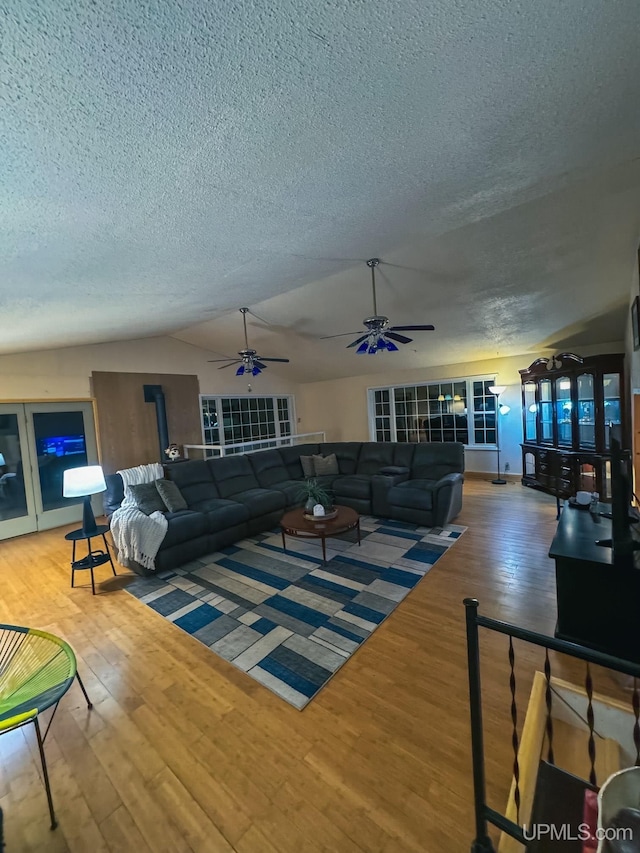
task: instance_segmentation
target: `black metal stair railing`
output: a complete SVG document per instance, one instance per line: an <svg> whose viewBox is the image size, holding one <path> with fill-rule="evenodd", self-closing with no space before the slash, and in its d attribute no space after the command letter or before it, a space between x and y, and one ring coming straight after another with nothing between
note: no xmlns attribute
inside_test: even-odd
<svg viewBox="0 0 640 853"><path fill-rule="evenodd" d="M638 684L640 677L640 665L577 645L478 614L479 602L475 599L465 599L472 756L475 815L475 838L471 846L471 853L494 853L494 846L488 834L488 824L492 825L521 843L526 844L523 828L519 825L521 798L520 783L518 717L516 697L515 653L513 640L517 639L544 649L545 700L546 712L545 730L547 743L547 761L554 765L553 739L551 671L549 651L554 651L584 661L586 665L585 686L587 697L586 723L589 730L587 748L590 761L590 783L596 785L596 765L595 717L593 706L593 680L590 665L597 665L634 678L631 703L634 715L633 738L636 751L636 765L640 765L640 692ZM480 660L479 627L505 635L509 638L509 685L511 698L512 746L514 751L513 776L514 803L516 807L516 822L490 807L486 801Z"/></svg>

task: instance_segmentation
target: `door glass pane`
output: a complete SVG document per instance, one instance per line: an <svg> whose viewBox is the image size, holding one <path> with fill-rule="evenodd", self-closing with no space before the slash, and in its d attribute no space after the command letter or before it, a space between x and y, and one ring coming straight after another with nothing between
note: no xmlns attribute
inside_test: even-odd
<svg viewBox="0 0 640 853"><path fill-rule="evenodd" d="M571 383L570 378L565 376L555 380L556 384L556 416L558 431L558 442L559 446L572 447L572 413L571 390Z"/></svg>
<svg viewBox="0 0 640 853"><path fill-rule="evenodd" d="M578 411L578 433L580 446L584 448L595 448L595 410L594 387L594 378L592 374L583 374L578 376L577 381Z"/></svg>
<svg viewBox="0 0 640 853"><path fill-rule="evenodd" d="M536 441L536 430L537 408L535 396L535 383L529 382L524 384L525 425L525 441Z"/></svg>
<svg viewBox="0 0 640 853"><path fill-rule="evenodd" d="M76 500L63 497L63 472L67 469L87 465L86 437L83 413L79 411L34 413L33 420L41 495L44 511L65 507L74 502L82 502L81 497Z"/></svg>
<svg viewBox="0 0 640 853"><path fill-rule="evenodd" d="M541 438L542 442L549 443L553 443L553 417L551 391L551 380L547 379L540 380L540 412Z"/></svg>
<svg viewBox="0 0 640 853"><path fill-rule="evenodd" d="M604 374L603 378L604 400L605 438L605 447L609 449L611 431L614 427L614 434L621 441L620 429L615 429L620 426L621 422L620 399L620 375L616 373L612 374Z"/></svg>
<svg viewBox="0 0 640 853"><path fill-rule="evenodd" d="M0 414L0 520L22 517L27 515L27 506L24 482L22 453L19 438L18 419L15 414Z"/></svg>

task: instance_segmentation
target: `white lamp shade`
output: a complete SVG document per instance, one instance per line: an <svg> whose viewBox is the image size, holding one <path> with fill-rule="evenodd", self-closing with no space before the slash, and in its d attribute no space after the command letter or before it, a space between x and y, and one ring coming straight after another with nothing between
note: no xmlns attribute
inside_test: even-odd
<svg viewBox="0 0 640 853"><path fill-rule="evenodd" d="M510 410L511 410L509 406L505 404L501 405L500 404L499 411L500 415L504 415L508 414Z"/></svg>
<svg viewBox="0 0 640 853"><path fill-rule="evenodd" d="M496 396L502 395L501 394L506 390L506 386L496 385L491 385L493 386L489 386L488 390L493 394Z"/></svg>
<svg viewBox="0 0 640 853"><path fill-rule="evenodd" d="M0 466L5 466L6 464L5 459L2 453L0 453Z"/></svg>
<svg viewBox="0 0 640 853"><path fill-rule="evenodd" d="M63 496L71 498L74 497L82 497L104 491L106 490L106 484L102 467L98 465L89 466L66 469L63 474Z"/></svg>

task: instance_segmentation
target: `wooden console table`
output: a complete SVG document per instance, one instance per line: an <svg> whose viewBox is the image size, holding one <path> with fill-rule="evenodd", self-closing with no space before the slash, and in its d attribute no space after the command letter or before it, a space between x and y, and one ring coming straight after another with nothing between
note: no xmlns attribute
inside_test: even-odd
<svg viewBox="0 0 640 853"><path fill-rule="evenodd" d="M640 569L624 569L613 565L613 556L610 548L597 545L595 540L611 538L611 520L582 509L565 506L561 513L556 533L548 555L555 560L557 608L558 616L555 634L557 638L589 647L601 652L640 664ZM610 511L609 505L599 504L600 511Z"/></svg>

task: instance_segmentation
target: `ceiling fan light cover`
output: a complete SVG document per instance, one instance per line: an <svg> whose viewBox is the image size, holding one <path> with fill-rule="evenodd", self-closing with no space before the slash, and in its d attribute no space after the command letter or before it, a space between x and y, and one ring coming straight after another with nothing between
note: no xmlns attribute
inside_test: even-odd
<svg viewBox="0 0 640 853"><path fill-rule="evenodd" d="M238 368L235 375L237 376L241 376L245 373L245 368L244 364L241 364Z"/></svg>

